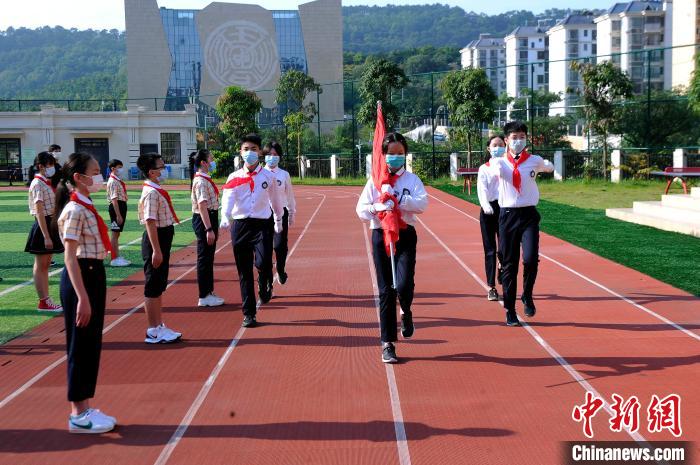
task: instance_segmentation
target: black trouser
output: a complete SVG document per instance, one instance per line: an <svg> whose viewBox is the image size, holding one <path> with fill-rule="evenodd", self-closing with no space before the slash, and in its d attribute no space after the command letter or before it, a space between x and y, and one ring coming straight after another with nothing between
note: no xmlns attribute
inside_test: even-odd
<svg viewBox="0 0 700 465"><path fill-rule="evenodd" d="M152 260L153 248L146 230L143 234L141 249L144 262L144 271L145 277L144 296L148 298L155 298L160 297L167 288L168 282L170 254L174 235L174 227L172 225L156 229L161 252L163 259L161 265L157 268L153 267Z"/></svg>
<svg viewBox="0 0 700 465"><path fill-rule="evenodd" d="M504 308L514 311L517 291L517 278L521 243L523 251L523 279L524 283L523 296L531 299L537 274L539 257L538 253L539 245L539 228L540 216L535 206L518 208L504 208L500 209L499 226L499 247L502 258L502 276L504 300Z"/></svg>
<svg viewBox="0 0 700 465"><path fill-rule="evenodd" d="M193 214L192 221L192 226L197 238L197 276L199 292L199 298L204 298L214 291L214 263L216 247L216 241L218 238L218 210L208 210L208 214L211 226L215 234L215 241L211 246L207 242L207 235L205 227L200 214Z"/></svg>
<svg viewBox="0 0 700 465"><path fill-rule="evenodd" d="M382 229L373 229L372 234L372 249L380 301L380 329L382 342L397 342L397 325L396 302L397 292L401 307L405 313L410 313L414 292L414 281L416 258L417 235L414 227L409 225L406 229L400 230L399 239L396 244L395 257L395 268L397 289L392 289L391 261L385 250Z"/></svg>
<svg viewBox="0 0 700 465"><path fill-rule="evenodd" d="M493 210L493 214L487 216L481 208L480 213L480 224L485 260L485 269L488 287L495 288L496 279L497 257L499 263L502 263L502 256L499 249L497 252L497 239L499 232L499 222L500 208L497 200L489 203Z"/></svg>
<svg viewBox="0 0 700 465"><path fill-rule="evenodd" d="M247 316L256 316L256 302L254 284L253 264L258 269L258 284L260 290L266 289L272 281L272 260L273 224L267 219L246 218L234 220L231 232L235 262L238 273L241 293L243 314Z"/></svg>
<svg viewBox="0 0 700 465"><path fill-rule="evenodd" d="M274 233L273 243L273 247L275 254L277 273L285 273L286 262L288 251L288 232L289 226L288 221L289 215L288 210L285 206L284 210L283 223L283 229L281 233ZM274 218L273 220L273 233L274 231Z"/></svg>
<svg viewBox="0 0 700 465"><path fill-rule="evenodd" d="M67 360L68 400L72 402L78 402L94 397L98 374L102 344L102 334L106 302L106 278L104 265L102 260L90 259L78 259L83 285L87 293L91 311L90 319L87 326L79 328L75 325L78 302L78 297L68 274L67 267L63 270L60 283L60 297L64 312L66 341Z"/></svg>

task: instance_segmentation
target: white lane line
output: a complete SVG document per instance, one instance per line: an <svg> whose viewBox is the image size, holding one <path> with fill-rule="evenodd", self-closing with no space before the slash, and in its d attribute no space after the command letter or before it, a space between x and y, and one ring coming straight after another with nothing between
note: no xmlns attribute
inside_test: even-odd
<svg viewBox="0 0 700 465"><path fill-rule="evenodd" d="M394 368L392 364L384 364L386 371L387 381L389 389L392 412L399 460L400 465L411 465L411 460L400 401L398 388L394 372ZM377 311L377 319L380 320L379 309L379 294L376 277L376 272L373 266L373 260L366 222L362 222L362 225L365 241L366 250L375 300L375 307Z"/></svg>
<svg viewBox="0 0 700 465"><path fill-rule="evenodd" d="M548 343L525 321L518 318L523 326L538 344L548 352L571 376L585 390L591 392L603 401L603 408L613 417L615 414L608 400L604 397L574 368ZM490 287L468 266L424 223L422 219L417 218L423 227L455 260L484 290L488 291ZM649 446L647 440L640 434L636 432L631 432L627 426L625 430L632 439L642 445ZM499 301L499 305L503 306L503 301Z"/></svg>
<svg viewBox="0 0 700 465"><path fill-rule="evenodd" d="M625 296L588 277L541 252L538 254L544 258L564 269L581 278L604 291L644 312L692 338L696 340L700 341L700 335L691 331L684 327ZM456 211L470 219L478 223L479 219L472 216L434 196L435 195L429 194L432 198Z"/></svg>
<svg viewBox="0 0 700 465"><path fill-rule="evenodd" d="M0 297L11 293L22 288L30 285L34 283L33 279L24 282L16 285L4 290L0 292ZM141 237L139 237L119 247L121 248L130 246L137 243L137 242L141 241ZM64 267L51 271L48 275L50 277L57 275L63 271ZM187 222L191 219L191 217L181 221L180 224Z"/></svg>
<svg viewBox="0 0 700 465"><path fill-rule="evenodd" d="M41 379L47 374L66 360L68 356L64 355L52 363L16 390L0 401L0 409L7 405L7 404L20 395ZM133 308L103 329L103 335L106 334L131 315L143 307L144 303L143 302ZM174 285L187 275L197 269L195 264L169 283L167 289ZM216 254L229 245L231 241L228 242L215 251Z"/></svg>
<svg viewBox="0 0 700 465"><path fill-rule="evenodd" d="M230 357L238 342L242 338L245 333L246 328L241 327L236 334L212 371L180 423L154 463L154 465L165 465L169 459L186 432L197 413L203 404L220 373ZM326 195L323 195L321 201L303 229L289 253L288 260L289 261L303 237L308 230L312 222L321 208L326 199ZM260 300L256 304L260 307Z"/></svg>
<svg viewBox="0 0 700 465"><path fill-rule="evenodd" d="M603 408L612 416L616 415L607 399L603 396L573 367L536 331L524 320L517 318L520 322L534 340L555 359L584 390L592 392L597 397L603 401ZM425 229L455 260L486 292L491 288L449 248L420 218L416 218ZM640 444L645 446L650 447L648 441L639 433L630 431L626 426L625 430L630 437ZM503 307L503 301L499 299L499 304ZM516 331L518 329L512 328Z"/></svg>

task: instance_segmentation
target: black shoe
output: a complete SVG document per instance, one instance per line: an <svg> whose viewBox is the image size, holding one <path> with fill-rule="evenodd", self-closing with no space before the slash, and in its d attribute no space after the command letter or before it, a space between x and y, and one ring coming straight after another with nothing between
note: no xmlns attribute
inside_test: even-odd
<svg viewBox="0 0 700 465"><path fill-rule="evenodd" d="M284 285L287 282L288 276L286 272L278 272L278 277L280 284Z"/></svg>
<svg viewBox="0 0 700 465"><path fill-rule="evenodd" d="M388 343L384 345L382 352L382 363L397 363L398 361L395 351L395 347L392 343Z"/></svg>
<svg viewBox="0 0 700 465"><path fill-rule="evenodd" d="M57 266L57 264L55 260L53 260L50 262L50 266Z"/></svg>
<svg viewBox="0 0 700 465"><path fill-rule="evenodd" d="M257 326L256 316L245 316L243 321L242 323L242 327L249 328L253 328Z"/></svg>
<svg viewBox="0 0 700 465"><path fill-rule="evenodd" d="M490 301L498 301L498 293L495 287L491 287L493 288L489 289L487 299Z"/></svg>
<svg viewBox="0 0 700 465"><path fill-rule="evenodd" d="M268 281L266 284L259 285L259 297L262 303L265 304L271 300L273 287L271 282Z"/></svg>
<svg viewBox="0 0 700 465"><path fill-rule="evenodd" d="M507 326L521 326L516 313L515 311L506 311L506 322Z"/></svg>
<svg viewBox="0 0 700 465"><path fill-rule="evenodd" d="M401 331L403 338L409 339L414 335L415 327L412 318L412 314L410 311L401 315Z"/></svg>
<svg viewBox="0 0 700 465"><path fill-rule="evenodd" d="M521 297L521 301L523 302L524 308L524 314L528 317L534 317L536 313L536 309L532 297L528 298L524 297Z"/></svg>

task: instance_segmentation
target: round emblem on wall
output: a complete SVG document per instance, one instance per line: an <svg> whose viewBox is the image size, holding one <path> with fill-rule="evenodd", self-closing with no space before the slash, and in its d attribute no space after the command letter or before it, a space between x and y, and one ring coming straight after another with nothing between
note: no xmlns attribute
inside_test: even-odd
<svg viewBox="0 0 700 465"><path fill-rule="evenodd" d="M204 49L205 68L215 82L222 86L237 85L254 90L266 83L279 67L276 45L272 37L261 27L253 22L245 21L231 21L220 25L208 36Z"/></svg>
<svg viewBox="0 0 700 465"><path fill-rule="evenodd" d="M266 181L262 183L262 187L263 189L267 189L268 185L267 181Z"/></svg>

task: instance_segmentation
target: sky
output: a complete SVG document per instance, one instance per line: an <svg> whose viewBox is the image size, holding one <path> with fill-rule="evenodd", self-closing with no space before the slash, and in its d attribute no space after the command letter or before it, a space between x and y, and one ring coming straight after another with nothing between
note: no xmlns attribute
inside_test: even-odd
<svg viewBox="0 0 700 465"><path fill-rule="evenodd" d="M124 21L123 0L0 0L0 30L5 30L9 27L17 28L22 27L34 28L47 25L81 29L124 29ZM500 0L496 2L487 2L471 0L403 0L396 2L364 0L343 0L343 6L400 4L417 5L431 3L439 3L459 6L468 11L475 11L479 13L496 14L515 9L529 9L538 13L550 8L562 8L583 9L608 8L615 0L538 0L527 2L520 0ZM293 0L236 0L231 3L247 3L258 4L269 9L296 9L299 3L306 3ZM200 9L212 2L212 0L158 0L158 5L170 8L183 8Z"/></svg>

